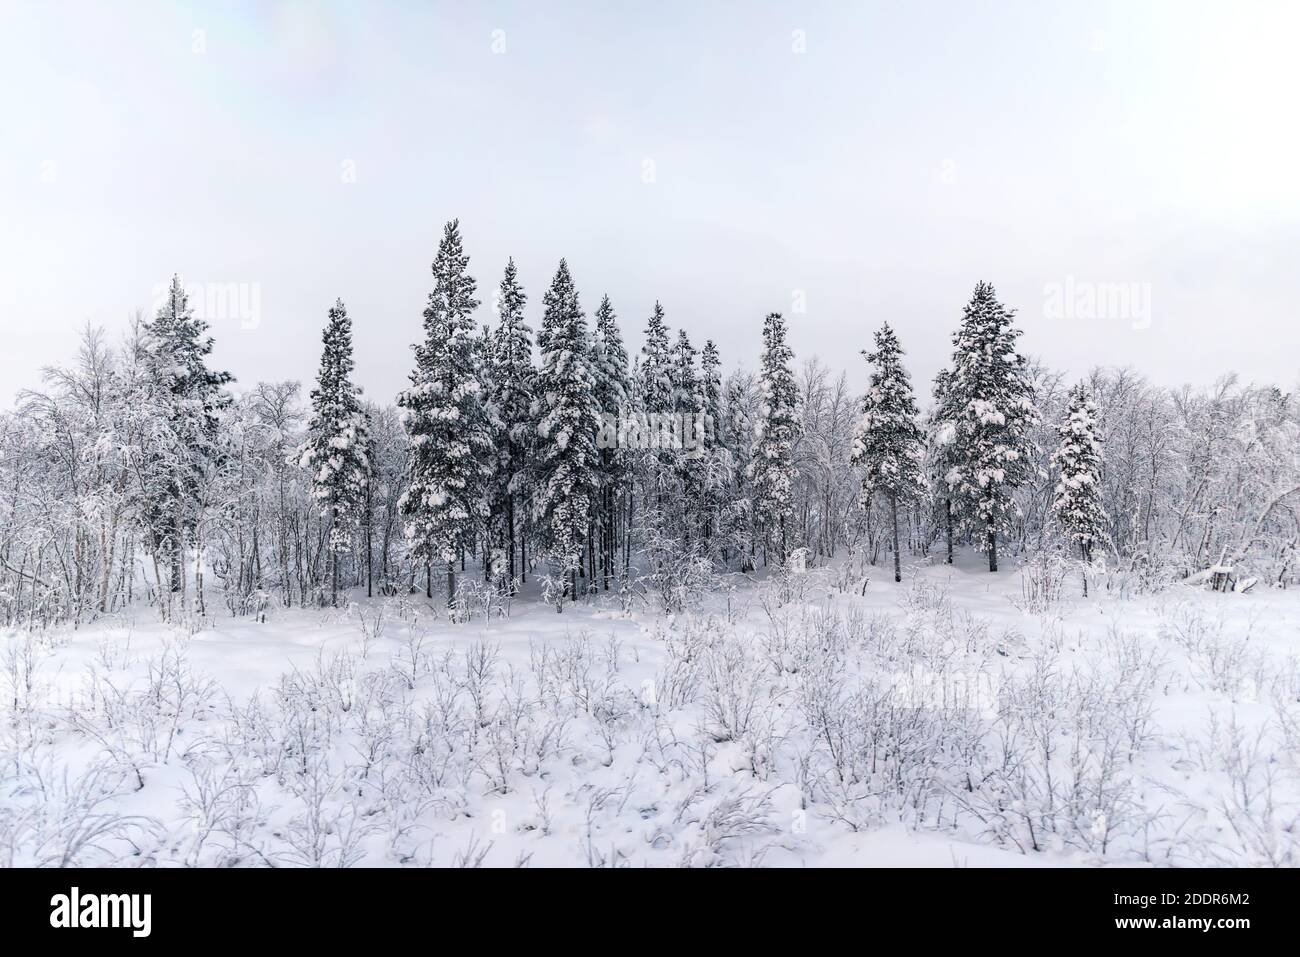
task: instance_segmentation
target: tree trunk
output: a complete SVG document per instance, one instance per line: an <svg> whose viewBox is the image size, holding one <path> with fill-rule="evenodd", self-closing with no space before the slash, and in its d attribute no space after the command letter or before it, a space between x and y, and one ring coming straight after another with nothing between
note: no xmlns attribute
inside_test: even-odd
<svg viewBox="0 0 1300 957"><path fill-rule="evenodd" d="M946 563L950 565L953 564L953 527L952 504L951 497L945 498L946 551Z"/></svg>
<svg viewBox="0 0 1300 957"><path fill-rule="evenodd" d="M628 509L624 534L623 567L623 574L625 581L630 572L630 557L632 533L635 514L635 502L634 491L630 489L628 497Z"/></svg>
<svg viewBox="0 0 1300 957"><path fill-rule="evenodd" d="M997 555L997 536L995 524L990 523L988 527L989 572L998 572Z"/></svg>
<svg viewBox="0 0 1300 957"><path fill-rule="evenodd" d="M901 566L897 500L897 494L891 495L891 514L893 530L893 546L895 579L896 583L901 582Z"/></svg>
<svg viewBox="0 0 1300 957"><path fill-rule="evenodd" d="M171 589L173 593L182 592L184 587L184 577L182 551L183 531L179 510L178 508L173 521L170 559L171 563Z"/></svg>
<svg viewBox="0 0 1300 957"><path fill-rule="evenodd" d="M610 486L605 493L605 505L602 526L602 547L601 564L604 590L608 591L613 569L614 531L615 512L614 514L615 498L614 489Z"/></svg>
<svg viewBox="0 0 1300 957"><path fill-rule="evenodd" d="M514 506L513 495L509 495L507 499L506 512L508 555L508 573L512 588L516 576L515 561L515 539Z"/></svg>

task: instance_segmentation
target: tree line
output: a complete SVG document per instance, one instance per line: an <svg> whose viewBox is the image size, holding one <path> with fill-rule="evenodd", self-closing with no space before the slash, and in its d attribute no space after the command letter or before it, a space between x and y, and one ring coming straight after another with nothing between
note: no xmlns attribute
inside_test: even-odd
<svg viewBox="0 0 1300 957"><path fill-rule="evenodd" d="M298 382L262 382L237 395L230 374L209 367L213 341L176 277L155 316L137 317L120 347L88 327L75 364L47 369L44 388L19 394L15 410L0 416L0 616L11 623L80 622L147 600L163 615L261 615L274 606L337 605L349 588L388 595L421 591L455 610L487 593L509 599L534 575L557 610L596 591L682 608L726 574L828 561L844 550L868 566L892 557L892 577L902 581L905 555L951 562L959 545L985 552L992 572L1006 553L1058 556L1102 575L1108 587L1146 587L1210 572L1290 584L1300 527L1299 411L1292 394L1226 377L1209 388L1161 389L1131 370L1097 369L1075 384L1020 353L1014 315L987 282L977 284L953 335L951 362L935 377L924 411L912 387L898 334L887 322L875 330L864 396L815 358L797 365L780 312L763 318L760 368L724 373L716 342L696 346L656 302L645 322L643 348L630 356L613 303L604 295L589 319L564 259L542 298L535 342L526 293L510 260L492 296L494 321L479 326L480 299L457 221L444 228L409 382L392 406L368 402L353 381L353 324L341 299L326 312L318 379L305 400Z"/></svg>

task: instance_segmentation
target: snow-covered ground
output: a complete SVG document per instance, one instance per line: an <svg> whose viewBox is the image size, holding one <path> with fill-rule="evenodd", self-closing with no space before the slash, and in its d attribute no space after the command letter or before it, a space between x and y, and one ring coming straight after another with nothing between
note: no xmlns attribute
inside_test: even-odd
<svg viewBox="0 0 1300 957"><path fill-rule="evenodd" d="M529 590L509 607L456 624L425 598L358 599L345 609L273 611L266 622L226 618L181 627L161 624L148 609L67 632L0 634L0 864L230 865L967 866L1294 864L1300 861L1300 684L1295 657L1300 633L1300 594L1278 590L1224 595L1188 586L1140 597L1080 597L1077 579L1043 585L1041 573L1014 569L990 576L976 555L953 566L918 564L896 586L884 569L837 564L798 575L739 579L688 615L657 615L640 602L627 614L613 594L557 613Z"/></svg>

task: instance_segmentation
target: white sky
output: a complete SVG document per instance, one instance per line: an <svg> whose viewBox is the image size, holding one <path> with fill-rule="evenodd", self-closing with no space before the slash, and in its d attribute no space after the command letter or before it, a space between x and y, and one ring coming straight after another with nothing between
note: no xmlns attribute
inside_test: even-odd
<svg viewBox="0 0 1300 957"><path fill-rule="evenodd" d="M312 377L319 357L319 330L335 297L343 297L356 323L357 377L372 397L388 402L406 380L442 223L458 215L485 303L513 254L530 297L529 322L539 325L541 296L560 256L567 256L589 313L608 291L634 348L656 297L697 344L715 337L727 366L755 364L765 312L787 312L798 358L815 354L865 380L859 352L882 319L895 323L922 389L949 353L949 336L977 279L988 279L1021 315L1025 350L1076 374L1095 364L1130 364L1164 383L1206 383L1227 370L1289 386L1297 381L1300 334L1300 3L1187 2L577 3L69 3L0 1L0 404L38 381L39 366L68 359L87 320L118 333L174 271L191 283L243 283L261 296L258 323L216 318L217 362L242 380ZM1047 285L1141 282L1150 295L1150 321L1046 315ZM355 163L356 183L342 182L344 161Z"/></svg>

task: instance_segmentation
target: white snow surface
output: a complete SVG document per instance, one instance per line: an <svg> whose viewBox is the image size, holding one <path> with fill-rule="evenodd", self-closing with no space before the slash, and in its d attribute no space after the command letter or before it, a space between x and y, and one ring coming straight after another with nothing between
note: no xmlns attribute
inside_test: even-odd
<svg viewBox="0 0 1300 957"><path fill-rule="evenodd" d="M1223 595L1192 586L1125 598L1096 580L1083 600L1077 572L1047 583L1034 567L989 574L976 554L951 566L915 563L898 586L884 569L835 563L787 578L734 579L690 615L662 616L641 602L626 614L612 592L558 614L529 587L507 610L452 623L436 597L373 598L354 591L347 609L275 609L266 622L227 617L169 626L147 608L60 633L0 632L0 864L163 866L369 865L598 866L1066 866L1297 864L1300 593L1272 590Z"/></svg>

